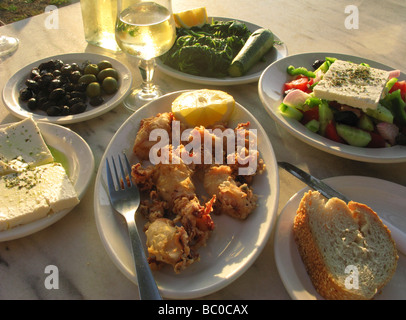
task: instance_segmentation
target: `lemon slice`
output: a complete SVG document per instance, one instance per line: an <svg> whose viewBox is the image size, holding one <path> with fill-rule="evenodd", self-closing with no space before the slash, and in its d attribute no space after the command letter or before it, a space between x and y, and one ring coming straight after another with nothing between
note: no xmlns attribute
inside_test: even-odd
<svg viewBox="0 0 406 320"><path fill-rule="evenodd" d="M174 18L177 25L184 28L190 28L194 26L200 27L204 25L204 24L208 22L207 12L205 7L198 7L200 8L196 8L183 11L176 13L174 13Z"/></svg>
<svg viewBox="0 0 406 320"><path fill-rule="evenodd" d="M203 126L205 127L226 121L230 118L235 106L235 101L233 97L224 91L216 90L200 89L202 90L197 90L183 93L174 100L172 104L172 111L176 119L182 121L191 127L199 126Z"/></svg>

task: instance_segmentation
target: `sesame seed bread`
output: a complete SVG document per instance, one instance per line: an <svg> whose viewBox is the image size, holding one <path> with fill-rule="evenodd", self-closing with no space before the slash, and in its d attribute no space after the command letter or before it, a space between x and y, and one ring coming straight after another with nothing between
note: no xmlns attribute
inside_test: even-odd
<svg viewBox="0 0 406 320"><path fill-rule="evenodd" d="M295 241L307 271L317 292L326 299L372 299L378 291L388 283L396 270L398 257L396 247L389 230L382 222L374 211L366 205L351 201L347 204L338 198L333 198L327 201L318 191L309 191L302 199L295 217L293 229Z"/></svg>

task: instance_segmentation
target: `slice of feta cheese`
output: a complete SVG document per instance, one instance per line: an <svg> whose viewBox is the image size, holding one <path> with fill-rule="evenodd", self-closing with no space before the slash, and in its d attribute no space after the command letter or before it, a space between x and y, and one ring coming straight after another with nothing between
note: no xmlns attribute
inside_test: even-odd
<svg viewBox="0 0 406 320"><path fill-rule="evenodd" d="M9 174L7 173L22 171L28 167L32 167L49 163L55 161L43 138L37 125L32 118L28 118L4 128L0 129L0 175Z"/></svg>
<svg viewBox="0 0 406 320"><path fill-rule="evenodd" d="M330 67L322 79L313 89L315 96L321 99L332 101L336 101L339 103L364 110L370 109L375 110L384 92L385 86L389 78L390 72L384 70L373 68L367 66L340 60L336 60Z"/></svg>
<svg viewBox="0 0 406 320"><path fill-rule="evenodd" d="M0 192L2 196L0 198L0 231L9 229L19 225L26 224L45 217L50 214L73 207L79 203L78 197L73 185L69 179L64 168L58 163L52 163L28 169L24 171L7 174L0 177Z"/></svg>

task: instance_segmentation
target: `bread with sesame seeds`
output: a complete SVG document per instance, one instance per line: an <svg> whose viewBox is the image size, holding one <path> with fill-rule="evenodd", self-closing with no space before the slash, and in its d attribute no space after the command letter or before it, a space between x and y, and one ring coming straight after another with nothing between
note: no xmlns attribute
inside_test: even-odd
<svg viewBox="0 0 406 320"><path fill-rule="evenodd" d="M307 271L315 288L320 295L326 299L372 299L380 289L384 287L392 277L396 270L398 257L396 247L389 230L382 222L376 213L366 205L351 201L347 204L338 198L333 198L327 201L318 191L309 191L302 198L294 220L293 231L296 244Z"/></svg>

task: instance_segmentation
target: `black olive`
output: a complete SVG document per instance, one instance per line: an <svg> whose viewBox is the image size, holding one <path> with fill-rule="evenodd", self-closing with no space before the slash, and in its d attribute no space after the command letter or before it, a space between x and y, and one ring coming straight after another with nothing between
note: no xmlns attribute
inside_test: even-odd
<svg viewBox="0 0 406 320"><path fill-rule="evenodd" d="M28 88L25 88L20 91L20 99L23 101L28 101L31 97L32 99L33 95L32 91Z"/></svg>
<svg viewBox="0 0 406 320"><path fill-rule="evenodd" d="M51 89L51 91L57 88L61 88L62 87L62 83L60 79L54 79L49 83L48 87L50 91Z"/></svg>
<svg viewBox="0 0 406 320"><path fill-rule="evenodd" d="M72 83L77 83L78 81L82 75L80 71L76 70L77 71L73 71L70 75L70 79Z"/></svg>
<svg viewBox="0 0 406 320"><path fill-rule="evenodd" d="M85 92L79 91L75 91L75 90L70 92L70 96L73 98L79 98L84 101L85 101L87 97Z"/></svg>
<svg viewBox="0 0 406 320"><path fill-rule="evenodd" d="M33 79L38 76L40 76L40 72L38 68L33 68L30 73L30 78Z"/></svg>
<svg viewBox="0 0 406 320"><path fill-rule="evenodd" d="M325 61L323 60L316 60L312 65L313 69L315 70L319 68Z"/></svg>
<svg viewBox="0 0 406 320"><path fill-rule="evenodd" d="M41 87L45 87L49 85L49 84L54 78L53 74L51 73L47 73L42 75L40 81L40 85Z"/></svg>
<svg viewBox="0 0 406 320"><path fill-rule="evenodd" d="M89 84L85 83L79 83L75 85L75 89L76 91L85 92L87 88L87 85Z"/></svg>
<svg viewBox="0 0 406 320"><path fill-rule="evenodd" d="M35 110L37 108L38 104L36 98L30 98L27 103L27 107L32 110Z"/></svg>
<svg viewBox="0 0 406 320"><path fill-rule="evenodd" d="M90 104L90 105L94 106L98 106L102 104L103 104L104 100L102 96L97 96L92 98L91 98L89 102Z"/></svg>
<svg viewBox="0 0 406 320"><path fill-rule="evenodd" d="M27 87L35 92L38 92L39 90L39 84L38 82L31 79L27 79L25 83L25 84Z"/></svg>
<svg viewBox="0 0 406 320"><path fill-rule="evenodd" d="M32 80L36 81L36 82L40 81L42 75L40 74L38 75L36 75Z"/></svg>
<svg viewBox="0 0 406 320"><path fill-rule="evenodd" d="M48 100L49 92L46 90L43 90L39 91L36 95L36 97L37 99L44 98L47 100Z"/></svg>
<svg viewBox="0 0 406 320"><path fill-rule="evenodd" d="M61 68L64 64L64 62L63 61L59 59L54 59L56 60L53 60L54 69L56 70L60 70Z"/></svg>
<svg viewBox="0 0 406 320"><path fill-rule="evenodd" d="M49 98L50 100L55 101L59 100L60 99L64 96L65 96L65 90L61 88L56 88L50 93Z"/></svg>
<svg viewBox="0 0 406 320"><path fill-rule="evenodd" d="M64 83L62 86L66 92L70 92L74 91L75 87L75 85L71 83Z"/></svg>
<svg viewBox="0 0 406 320"><path fill-rule="evenodd" d="M61 70L60 68L62 74L65 75L70 75L71 71L72 73L72 69L71 65L67 64L64 64L61 68Z"/></svg>
<svg viewBox="0 0 406 320"><path fill-rule="evenodd" d="M46 112L48 116L60 116L62 112L62 108L58 106L50 106L50 107L46 109Z"/></svg>
<svg viewBox="0 0 406 320"><path fill-rule="evenodd" d="M41 63L38 67L38 68L40 71L45 69L46 67L46 63Z"/></svg>
<svg viewBox="0 0 406 320"><path fill-rule="evenodd" d="M62 74L57 78L64 84L70 83L69 75Z"/></svg>
<svg viewBox="0 0 406 320"><path fill-rule="evenodd" d="M334 113L334 120L339 123L345 124L351 126L356 126L358 122L358 118L354 112L350 111L340 111Z"/></svg>
<svg viewBox="0 0 406 320"><path fill-rule="evenodd" d="M71 65L72 71L80 71L80 68L78 64L76 63L72 63Z"/></svg>
<svg viewBox="0 0 406 320"><path fill-rule="evenodd" d="M52 102L48 100L47 100L41 104L38 104L38 108L41 110L45 111L52 106L53 106L53 102Z"/></svg>
<svg viewBox="0 0 406 320"><path fill-rule="evenodd" d="M51 71L55 69L54 65L54 61L51 60L40 64L38 68L40 68L38 69L42 71L44 70Z"/></svg>
<svg viewBox="0 0 406 320"><path fill-rule="evenodd" d="M86 108L86 104L82 102L78 102L80 103L77 103L71 106L70 109L71 114L78 114L84 112Z"/></svg>
<svg viewBox="0 0 406 320"><path fill-rule="evenodd" d="M81 98L80 98L74 97L76 98L72 98L68 101L67 105L69 106L73 106L75 104L83 102Z"/></svg>
<svg viewBox="0 0 406 320"><path fill-rule="evenodd" d="M53 73L52 73L55 78L59 77L62 73L61 72L58 68L57 70L54 70Z"/></svg>
<svg viewBox="0 0 406 320"><path fill-rule="evenodd" d="M70 107L66 105L62 105L64 106L61 106L61 115L64 116L69 115L70 113Z"/></svg>
<svg viewBox="0 0 406 320"><path fill-rule="evenodd" d="M46 96L47 97L43 96L41 97L37 96L36 98L37 102L37 108L42 109L42 106L46 103L48 102L48 97Z"/></svg>

